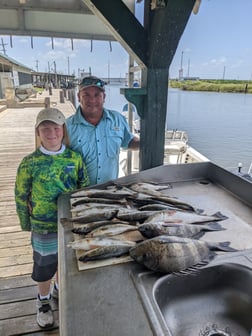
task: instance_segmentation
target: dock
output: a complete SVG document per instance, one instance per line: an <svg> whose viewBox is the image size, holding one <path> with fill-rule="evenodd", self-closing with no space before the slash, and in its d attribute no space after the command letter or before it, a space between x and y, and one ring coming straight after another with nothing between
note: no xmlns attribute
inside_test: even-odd
<svg viewBox="0 0 252 336"><path fill-rule="evenodd" d="M43 107L44 102L49 103L53 107L60 109L64 114L67 117L74 113L75 109L71 102L62 94L62 90L57 89L53 89L51 96L46 90L39 94L34 98L24 104L24 107L10 108L3 109L0 113L0 336L21 335L32 335L43 336L48 335L59 336L59 331L58 308L56 302L53 307L55 320L55 326L49 331L45 331L38 326L36 320L36 307L35 303L37 295L37 287L35 282L31 279L32 263L32 251L30 241L30 232L25 232L21 231L16 213L14 197L14 189L17 167L24 156L35 150L35 141L34 126L36 117L38 113Z"/></svg>

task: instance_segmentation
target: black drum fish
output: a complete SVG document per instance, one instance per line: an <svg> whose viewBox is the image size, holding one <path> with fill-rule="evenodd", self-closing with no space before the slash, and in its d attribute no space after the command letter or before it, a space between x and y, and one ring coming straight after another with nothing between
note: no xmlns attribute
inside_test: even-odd
<svg viewBox="0 0 252 336"><path fill-rule="evenodd" d="M198 239L203 236L205 232L210 231L219 231L226 230L217 222L201 225L189 224L165 223L159 222L157 223L144 223L138 226L138 229L144 237L148 238L152 238L157 236L164 235L183 237Z"/></svg>
<svg viewBox="0 0 252 336"><path fill-rule="evenodd" d="M171 236L163 236L165 235L143 241L137 244L129 250L130 256L136 261L153 271L164 273L180 272L192 267L200 267L200 263L204 262L208 262L215 257L216 253L213 251L219 250L229 252L237 251L229 246L231 242L208 242L194 239Z"/></svg>

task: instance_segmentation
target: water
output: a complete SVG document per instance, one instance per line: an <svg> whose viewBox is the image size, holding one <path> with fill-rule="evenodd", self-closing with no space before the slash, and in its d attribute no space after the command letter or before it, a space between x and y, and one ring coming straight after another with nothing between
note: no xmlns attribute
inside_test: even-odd
<svg viewBox="0 0 252 336"><path fill-rule="evenodd" d="M230 169L237 167L240 161L243 165L243 172L247 172L249 166L252 161L252 94L246 94L219 93L211 92L196 92L182 91L175 89L169 89L168 94L168 102L166 128L183 130L187 132L189 139L189 144L216 164L225 168ZM121 112L127 101L125 97L121 95L119 86L108 86L106 89L106 97L105 106L109 108L117 110Z"/></svg>
<svg viewBox="0 0 252 336"><path fill-rule="evenodd" d="M189 137L189 144L207 157L213 162L221 166L229 169L237 166L239 162L243 163L243 171L246 172L252 160L252 138L251 134L252 126L252 95L248 94L217 93L207 92L190 92L170 89L168 96L168 107L166 127L172 129L176 128L186 131Z"/></svg>

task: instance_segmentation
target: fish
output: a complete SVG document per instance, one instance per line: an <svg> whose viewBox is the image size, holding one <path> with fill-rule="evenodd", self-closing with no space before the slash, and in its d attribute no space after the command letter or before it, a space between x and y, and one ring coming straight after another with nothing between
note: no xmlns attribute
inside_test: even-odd
<svg viewBox="0 0 252 336"><path fill-rule="evenodd" d="M124 244L122 245L116 245L104 246L96 248L86 252L82 255L79 257L79 261L85 262L90 261L97 260L101 260L110 258L119 257L128 254L129 250L132 247Z"/></svg>
<svg viewBox="0 0 252 336"><path fill-rule="evenodd" d="M84 196L92 198L102 198L115 199L119 199L134 195L137 193L127 188L123 188L119 189L115 188L103 189L97 189L93 188L95 189L83 189L73 193L72 192L71 197L77 198L75 197L82 197Z"/></svg>
<svg viewBox="0 0 252 336"><path fill-rule="evenodd" d="M230 242L209 242L188 238L172 236L165 236L160 236L145 240L137 244L129 250L129 255L138 263L155 272L166 273L181 272L185 270L188 270L193 267L196 269L201 267L203 262L207 263L215 257L216 255L215 251L219 250L229 252L233 252L238 251L230 246Z"/></svg>
<svg viewBox="0 0 252 336"><path fill-rule="evenodd" d="M151 203L149 202L155 203L159 202L160 204L164 204L174 208L185 210L198 213L202 212L202 210L197 208L196 208L188 203L181 201L176 198L173 198L164 194L157 195L153 196L155 195L146 194L142 192L140 194L140 192L127 197L138 203L142 202Z"/></svg>
<svg viewBox="0 0 252 336"><path fill-rule="evenodd" d="M87 197L83 196L85 197L70 198L70 202L72 207L75 207L81 204L92 203L96 202L94 203L111 204L127 204L127 202L126 198L118 199L99 198L93 198Z"/></svg>
<svg viewBox="0 0 252 336"><path fill-rule="evenodd" d="M112 209L120 209L122 206L119 204L112 204L94 203L87 203L85 204L80 204L74 207L70 210L72 214L73 214L76 216L81 216L83 212L93 208L100 209L105 209L103 208Z"/></svg>
<svg viewBox="0 0 252 336"><path fill-rule="evenodd" d="M144 198L144 195L150 196L153 200L157 200L169 204L169 205L180 209L189 210L195 212L196 212L200 211L190 204L179 200L178 198L168 196L163 193L159 191L149 187L150 185L147 183L136 183L131 185L130 184L130 189L137 192L141 194L141 198L145 199ZM131 197L135 196L139 199L140 195L134 195L134 193Z"/></svg>
<svg viewBox="0 0 252 336"><path fill-rule="evenodd" d="M166 204L152 203L148 203L150 204L146 204L138 208L138 210L143 211L155 211L170 210L174 210L174 208Z"/></svg>
<svg viewBox="0 0 252 336"><path fill-rule="evenodd" d="M155 196L155 200L156 199L165 203L169 204L169 205L179 209L185 210L197 213L203 211L200 209L196 208L190 204L179 200L180 199L175 198L165 195L161 196ZM153 198L154 200L154 197Z"/></svg>
<svg viewBox="0 0 252 336"><path fill-rule="evenodd" d="M114 225L103 226L91 231L89 234L89 236L93 237L102 236L112 236L121 234L127 232L132 231L136 231L137 229L137 227L131 225L121 224L112 224Z"/></svg>
<svg viewBox="0 0 252 336"><path fill-rule="evenodd" d="M110 238L106 237L88 237L90 238L86 238L72 241L68 243L67 246L70 247L75 250L86 250L86 251L102 246L109 246L116 245L116 246L120 245L124 245L132 247L137 243L131 241L125 240L121 240L111 237Z"/></svg>
<svg viewBox="0 0 252 336"><path fill-rule="evenodd" d="M128 222L119 220L111 219L113 220L98 221L87 223L82 224L78 223L78 226L75 226L72 230L73 233L81 235L85 235L94 230L100 227L108 225L117 224L129 224Z"/></svg>
<svg viewBox="0 0 252 336"><path fill-rule="evenodd" d="M81 212L78 213L78 216L74 217L73 220L73 221L81 223L87 223L95 221L101 221L108 220L114 218L116 214L118 211L118 209L104 208L92 208L85 211Z"/></svg>
<svg viewBox="0 0 252 336"><path fill-rule="evenodd" d="M132 222L133 221L141 221L145 220L150 217L150 216L155 214L155 211L140 211L136 209L132 209L120 208L116 215L116 218L126 221Z"/></svg>
<svg viewBox="0 0 252 336"><path fill-rule="evenodd" d="M165 211L160 211L155 213L145 220L145 223L158 223L160 222L164 224L169 223L191 224L203 223L208 222L221 221L227 219L228 217L224 215L220 212L216 212L215 214L211 215L202 214L198 214L190 212L171 210L163 210Z"/></svg>
<svg viewBox="0 0 252 336"><path fill-rule="evenodd" d="M144 223L138 226L138 229L145 238L151 238L162 235L167 235L191 238L198 239L203 236L205 232L210 231L219 231L226 230L217 222L202 225L198 224L199 225L189 224L174 224L172 223L164 224L160 222L158 223Z"/></svg>
<svg viewBox="0 0 252 336"><path fill-rule="evenodd" d="M153 196L163 196L163 193L159 191L171 188L171 186L169 185L163 186L165 185L160 185L152 184L148 182L140 182L138 183L134 183L129 186L130 189L134 191L147 194Z"/></svg>

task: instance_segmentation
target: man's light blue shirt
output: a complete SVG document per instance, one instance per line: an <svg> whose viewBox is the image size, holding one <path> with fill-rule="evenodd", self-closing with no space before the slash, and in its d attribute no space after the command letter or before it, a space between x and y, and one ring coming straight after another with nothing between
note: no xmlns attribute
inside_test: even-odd
<svg viewBox="0 0 252 336"><path fill-rule="evenodd" d="M121 147L126 149L134 136L130 131L128 123L125 117L117 111L109 110L104 108L102 117L98 124L95 126L86 121L82 115L80 105L76 111L77 112L66 120L67 129L70 140L70 147L81 154L86 165L87 171L91 185L107 182L107 181L118 178L119 164L119 155Z"/></svg>

